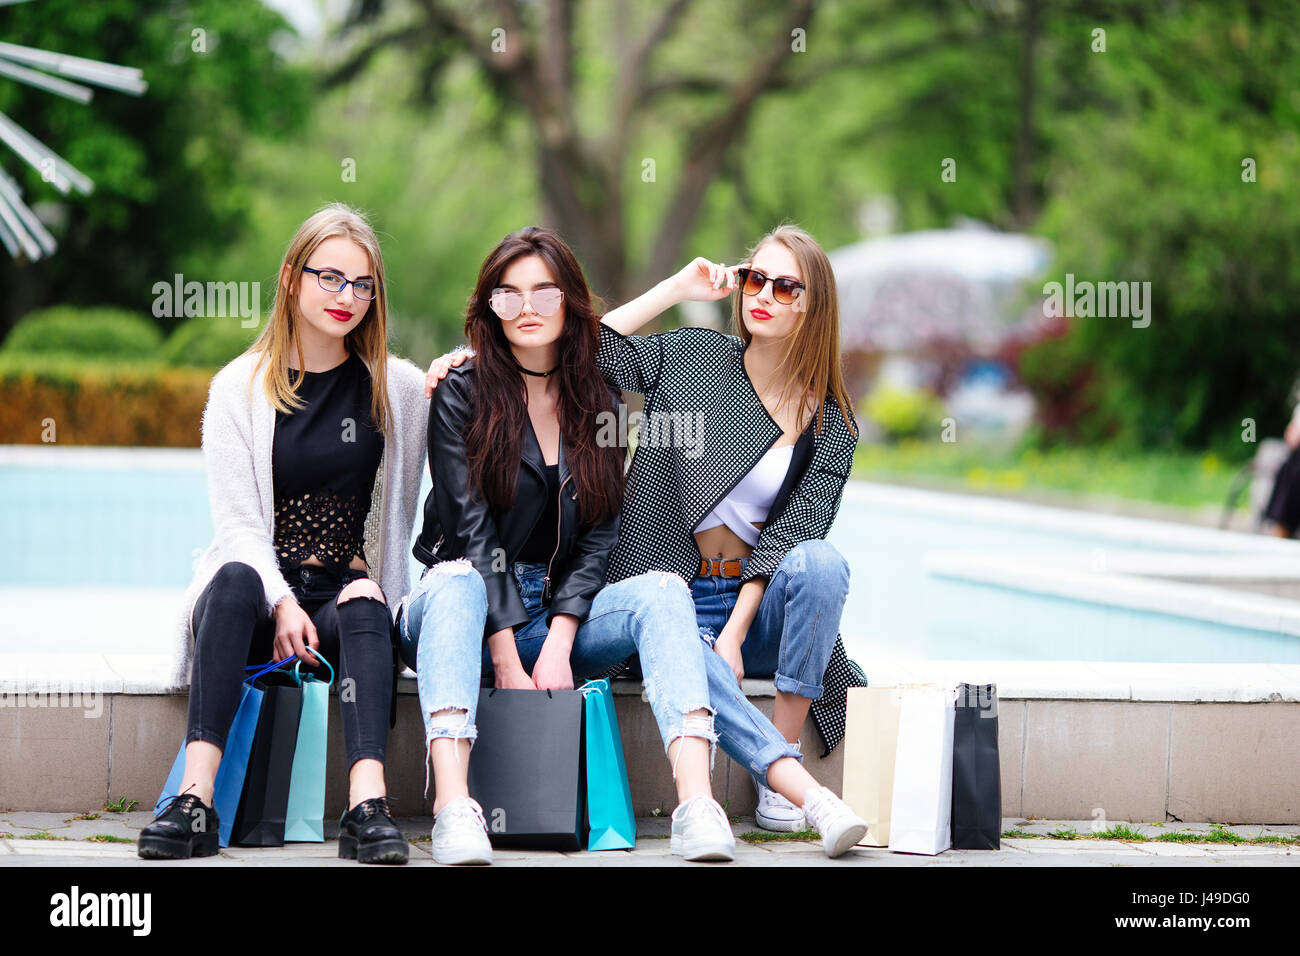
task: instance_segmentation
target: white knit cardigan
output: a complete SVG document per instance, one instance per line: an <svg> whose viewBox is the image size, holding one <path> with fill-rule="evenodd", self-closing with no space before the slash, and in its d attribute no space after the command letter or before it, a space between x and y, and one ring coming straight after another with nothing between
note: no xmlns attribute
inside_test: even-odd
<svg viewBox="0 0 1300 956"><path fill-rule="evenodd" d="M224 562L245 562L257 571L263 583L266 614L291 590L281 573L273 545L274 505L272 463L275 413L260 383L265 367L252 380L258 356L247 353L233 360L213 377L202 421L202 441L215 539L197 562L194 578L185 593L169 683L175 690L188 686L192 653L192 612L197 599ZM388 355L386 384L393 417L377 473L365 529L364 557L394 616L409 587L409 551L427 445L427 422L430 403L424 396L424 373L408 361Z"/></svg>

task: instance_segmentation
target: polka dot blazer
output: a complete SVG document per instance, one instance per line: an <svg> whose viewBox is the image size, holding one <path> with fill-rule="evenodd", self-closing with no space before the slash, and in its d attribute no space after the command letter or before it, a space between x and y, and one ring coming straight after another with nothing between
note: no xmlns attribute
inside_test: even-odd
<svg viewBox="0 0 1300 956"><path fill-rule="evenodd" d="M636 452L629 471L622 514L620 540L611 555L607 579L611 583L651 570L674 571L689 583L697 576L701 558L692 531L782 436L782 429L768 414L743 367L743 340L707 328L691 327L645 336L625 336L601 323L598 364L607 380L618 388L646 396ZM824 538L833 523L852 464L856 437L846 424L835 399L828 394L823 404L820 436L810 427L801 441L811 445L810 453L796 454L793 469L806 462L801 475L787 477L787 494L779 495L743 573L743 579L769 579L790 549L802 541Z"/></svg>

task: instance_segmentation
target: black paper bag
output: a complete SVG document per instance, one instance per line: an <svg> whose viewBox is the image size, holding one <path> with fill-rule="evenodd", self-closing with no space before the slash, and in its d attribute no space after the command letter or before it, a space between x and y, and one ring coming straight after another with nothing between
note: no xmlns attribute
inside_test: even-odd
<svg viewBox="0 0 1300 956"><path fill-rule="evenodd" d="M587 832L585 768L583 745L584 696L579 691L554 691L482 689L475 722L479 733L472 749L468 777L469 794L482 806L491 844L502 847L578 850L586 846Z"/></svg>
<svg viewBox="0 0 1300 956"><path fill-rule="evenodd" d="M240 846L283 846L291 774L302 706L302 692L287 672L275 671L257 679L256 686L265 691L250 754L243 790L230 841Z"/></svg>
<svg viewBox="0 0 1300 956"><path fill-rule="evenodd" d="M957 849L999 849L1001 828L1000 769L998 746L997 693L995 684L977 685L959 684L957 691L953 746L952 848Z"/></svg>

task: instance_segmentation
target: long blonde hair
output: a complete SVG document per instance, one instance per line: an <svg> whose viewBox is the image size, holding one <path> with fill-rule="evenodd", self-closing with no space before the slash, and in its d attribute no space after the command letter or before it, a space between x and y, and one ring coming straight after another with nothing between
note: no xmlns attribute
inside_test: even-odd
<svg viewBox="0 0 1300 956"><path fill-rule="evenodd" d="M838 301L836 283L828 257L814 238L800 227L786 223L766 234L751 248L745 261L750 261L767 242L778 242L789 250L798 265L805 287L794 305L802 316L789 338L775 373L783 378L781 401L792 395L800 398L802 412L806 409L804 397L810 392L817 405L829 393L838 404L847 427L856 435L857 429L841 366ZM732 313L733 330L748 346L752 337L743 320L741 294L738 290L734 298ZM823 416L818 414L815 432L820 435Z"/></svg>
<svg viewBox="0 0 1300 956"><path fill-rule="evenodd" d="M386 434L392 418L387 391L387 307L385 275L379 242L371 226L362 214L344 203L330 203L318 210L301 225L288 245L277 280L273 306L266 326L247 352L260 354L255 370L267 362L262 387L269 402L276 410L288 413L305 406L289 379L289 349L295 348L300 370L305 364L300 338L292 333L304 320L297 307L297 283L303 281L303 267L321 243L330 238L345 237L357 243L368 255L371 274L376 282L376 294L364 319L345 336L345 347L358 354L369 370L372 386L371 415L377 429ZM287 286L283 277L287 265L289 278Z"/></svg>

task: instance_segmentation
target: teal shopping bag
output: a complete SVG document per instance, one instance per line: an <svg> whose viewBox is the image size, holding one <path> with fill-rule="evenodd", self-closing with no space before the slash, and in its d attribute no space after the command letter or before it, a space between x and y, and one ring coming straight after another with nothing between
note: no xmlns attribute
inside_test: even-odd
<svg viewBox="0 0 1300 956"><path fill-rule="evenodd" d="M585 721L585 749L589 823L590 829L587 849L591 851L634 848L636 828L624 757L611 688L608 679L590 680L579 689L584 695Z"/></svg>
<svg viewBox="0 0 1300 956"><path fill-rule="evenodd" d="M228 847L243 788L249 757L260 714L263 691L251 685L255 679L293 659L291 657L279 662L249 668L257 671L244 680L240 701L227 736L214 786L213 807L219 819L219 846ZM186 743L182 743L154 809L156 815L169 799L180 794L185 769Z"/></svg>
<svg viewBox="0 0 1300 956"><path fill-rule="evenodd" d="M293 674L302 689L302 708L292 766L285 821L285 842L323 842L323 819L325 799L325 774L329 689L334 680L333 668L317 649L312 651L329 668L330 678L325 682L310 674L300 675L301 660L295 665Z"/></svg>

